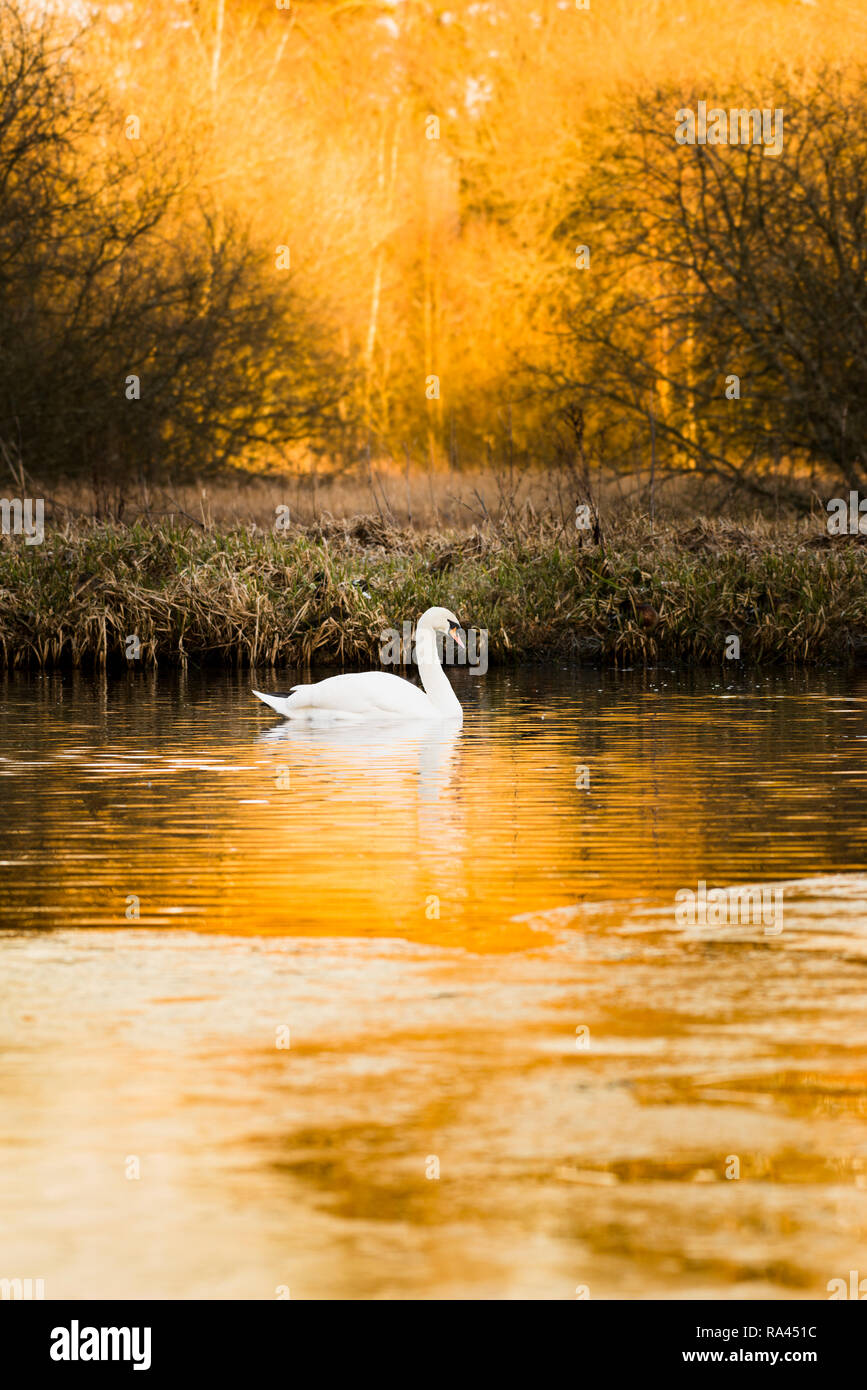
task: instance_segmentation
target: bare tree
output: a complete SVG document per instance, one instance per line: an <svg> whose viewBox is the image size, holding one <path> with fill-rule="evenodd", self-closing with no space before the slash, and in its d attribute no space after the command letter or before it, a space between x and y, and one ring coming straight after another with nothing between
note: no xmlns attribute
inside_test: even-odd
<svg viewBox="0 0 867 1390"><path fill-rule="evenodd" d="M255 463L301 437L312 443L334 423L341 391L339 374L309 311L294 290L292 275L275 266L274 249L257 246L238 218L216 215L205 197L193 189L191 154L124 139L124 117L83 77L79 58L86 36L66 33L61 23L4 0L0 4L0 440L38 479L60 474L123 478L214 469L236 461Z"/></svg>
<svg viewBox="0 0 867 1390"><path fill-rule="evenodd" d="M775 109L782 108L784 141L778 157L762 144L676 144L677 110L697 108L697 99L669 89L635 106L626 137L621 129L605 146L584 202L565 218L558 233L593 245L592 270L557 318L558 361L544 373L547 393L583 404L596 434L623 438L637 426L659 459L725 475L764 491L763 470L782 456L821 464L855 488L867 478L867 87L862 72L827 72L805 89L803 83L768 83ZM739 93L719 108L760 107Z"/></svg>

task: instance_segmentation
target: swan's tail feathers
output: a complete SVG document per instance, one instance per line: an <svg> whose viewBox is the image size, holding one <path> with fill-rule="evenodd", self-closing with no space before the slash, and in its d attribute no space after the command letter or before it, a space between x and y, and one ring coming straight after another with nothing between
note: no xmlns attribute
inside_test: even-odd
<svg viewBox="0 0 867 1390"><path fill-rule="evenodd" d="M289 712L291 696L284 696L272 695L253 690L252 693L259 699L277 713L287 718Z"/></svg>

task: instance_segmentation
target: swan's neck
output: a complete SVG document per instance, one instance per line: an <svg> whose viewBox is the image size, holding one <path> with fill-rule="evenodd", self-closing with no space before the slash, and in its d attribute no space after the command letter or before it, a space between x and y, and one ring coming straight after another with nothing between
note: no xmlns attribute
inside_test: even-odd
<svg viewBox="0 0 867 1390"><path fill-rule="evenodd" d="M445 717L453 716L462 718L462 707L442 667L437 647L436 633L431 629L419 627L416 634L416 660L421 681L426 693L441 715Z"/></svg>

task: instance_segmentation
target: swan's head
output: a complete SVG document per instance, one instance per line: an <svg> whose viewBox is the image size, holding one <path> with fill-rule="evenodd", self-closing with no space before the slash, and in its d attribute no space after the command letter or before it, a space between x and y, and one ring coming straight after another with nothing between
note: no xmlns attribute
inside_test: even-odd
<svg viewBox="0 0 867 1390"><path fill-rule="evenodd" d="M422 615L417 626L417 630L426 629L452 638L461 649L465 646L461 633L461 626L459 621L451 611L443 607L432 607Z"/></svg>

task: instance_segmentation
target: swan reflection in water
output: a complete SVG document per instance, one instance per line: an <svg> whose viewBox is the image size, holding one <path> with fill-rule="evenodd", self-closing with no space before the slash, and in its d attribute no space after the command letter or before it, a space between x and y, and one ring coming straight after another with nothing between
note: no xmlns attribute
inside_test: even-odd
<svg viewBox="0 0 867 1390"><path fill-rule="evenodd" d="M346 788L347 779L368 797L372 791L393 791L398 783L405 781L408 772L417 774L419 801L439 802L452 785L457 748L462 726L459 719L424 721L417 719L391 719L378 722L370 720L360 724L340 725L286 721L259 734L259 742L290 747L302 755L305 765L315 761L323 777L339 779Z"/></svg>

